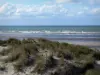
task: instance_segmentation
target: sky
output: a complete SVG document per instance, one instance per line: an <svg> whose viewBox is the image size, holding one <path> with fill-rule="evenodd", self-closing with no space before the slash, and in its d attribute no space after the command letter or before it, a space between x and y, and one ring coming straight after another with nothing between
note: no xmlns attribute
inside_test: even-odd
<svg viewBox="0 0 100 75"><path fill-rule="evenodd" d="M79 26L84 25L100 25L100 0L0 0L0 26L3 25L9 25L7 26L12 25L81 25Z"/></svg>

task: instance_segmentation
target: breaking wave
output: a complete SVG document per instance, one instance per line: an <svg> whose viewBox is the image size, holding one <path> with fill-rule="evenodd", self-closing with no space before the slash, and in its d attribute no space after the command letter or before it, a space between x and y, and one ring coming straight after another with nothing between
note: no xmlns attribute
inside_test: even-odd
<svg viewBox="0 0 100 75"><path fill-rule="evenodd" d="M79 31L81 32L75 31L0 31L0 33L36 33L49 34L100 34L100 32L91 32Z"/></svg>

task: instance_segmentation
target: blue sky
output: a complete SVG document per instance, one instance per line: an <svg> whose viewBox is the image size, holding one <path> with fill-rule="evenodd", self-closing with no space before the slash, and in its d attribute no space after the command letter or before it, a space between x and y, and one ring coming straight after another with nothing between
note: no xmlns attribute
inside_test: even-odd
<svg viewBox="0 0 100 75"><path fill-rule="evenodd" d="M100 0L0 0L0 25L100 25Z"/></svg>

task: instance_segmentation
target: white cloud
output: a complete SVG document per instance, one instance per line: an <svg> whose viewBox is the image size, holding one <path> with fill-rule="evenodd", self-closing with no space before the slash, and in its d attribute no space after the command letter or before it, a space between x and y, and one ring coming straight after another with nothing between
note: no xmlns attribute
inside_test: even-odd
<svg viewBox="0 0 100 75"><path fill-rule="evenodd" d="M28 17L32 18L30 17L35 18L33 17L40 18L55 17L55 16L59 17L60 16L64 17L69 16L76 16L85 15L83 14L87 15L85 14L91 11L89 11L90 9L86 6L78 7L74 8L70 8L63 6L65 5L59 4L51 4L37 5L29 5L15 4L6 3L4 4L0 7L0 17L4 18L8 18L6 17L11 18L30 18ZM100 12L100 9L93 9L92 8L91 13L95 13Z"/></svg>
<svg viewBox="0 0 100 75"><path fill-rule="evenodd" d="M7 3L3 4L0 8L0 16L9 16L13 14L16 10L15 6L12 4Z"/></svg>
<svg viewBox="0 0 100 75"><path fill-rule="evenodd" d="M50 5L52 4L48 5L47 4L41 5L24 5L14 4L16 5L7 3L5 4L3 4L0 8L0 16L4 16L8 17L13 16L28 17L35 16L33 17L40 16L40 17L43 16L41 17L45 16L49 16L63 14L63 15L67 13L67 9L65 8L61 5L55 5L57 4Z"/></svg>
<svg viewBox="0 0 100 75"><path fill-rule="evenodd" d="M92 4L92 5L96 4L100 4L100 0L55 0L57 4L58 3L75 3L88 4Z"/></svg>
<svg viewBox="0 0 100 75"><path fill-rule="evenodd" d="M67 3L72 2L72 0L56 0L57 3Z"/></svg>
<svg viewBox="0 0 100 75"><path fill-rule="evenodd" d="M80 11L76 14L80 15L84 13L83 11Z"/></svg>
<svg viewBox="0 0 100 75"><path fill-rule="evenodd" d="M100 16L100 8L93 8L90 12L93 14L99 14Z"/></svg>
<svg viewBox="0 0 100 75"><path fill-rule="evenodd" d="M3 5L0 7L0 13L3 13L5 10L8 4L7 3Z"/></svg>
<svg viewBox="0 0 100 75"><path fill-rule="evenodd" d="M89 0L89 3L92 4L100 4L100 0Z"/></svg>

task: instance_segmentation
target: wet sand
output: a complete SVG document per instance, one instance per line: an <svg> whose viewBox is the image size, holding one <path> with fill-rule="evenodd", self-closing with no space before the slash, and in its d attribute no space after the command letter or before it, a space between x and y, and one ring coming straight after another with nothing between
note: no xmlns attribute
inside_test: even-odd
<svg viewBox="0 0 100 75"><path fill-rule="evenodd" d="M11 38L16 38L22 40L20 39L29 38L45 38L53 41L66 42L71 44L80 45L87 46L91 48L99 49L100 51L100 38L88 38L90 37L85 38L87 37L83 38L85 37L80 38L76 38L72 37L68 38L69 37L62 37L64 38L58 37L53 38L47 37L42 36L44 37L39 36L41 37L38 36L40 35L36 36L32 34L22 34L24 35L20 34L11 34L13 35L9 34L3 34L1 35L0 33L0 40L5 40Z"/></svg>
<svg viewBox="0 0 100 75"><path fill-rule="evenodd" d="M92 41L84 40L86 41L78 40L52 40L55 41L62 42L66 42L72 44L78 45L87 46L87 47L100 50L100 41Z"/></svg>

